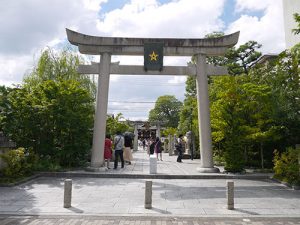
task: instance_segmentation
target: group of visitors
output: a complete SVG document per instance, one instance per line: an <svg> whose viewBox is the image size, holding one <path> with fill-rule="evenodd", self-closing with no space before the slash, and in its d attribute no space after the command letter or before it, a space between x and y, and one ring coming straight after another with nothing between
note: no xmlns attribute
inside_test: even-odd
<svg viewBox="0 0 300 225"><path fill-rule="evenodd" d="M107 168L110 169L109 164L112 158L112 143L114 146L114 169L117 169L118 165L118 161L120 157L121 163L121 168L125 168L124 167L125 162L129 164L130 165L133 158L131 150L132 146L132 139L129 135L125 135L123 136L120 131L117 131L113 141L111 139L110 135L106 135L104 150L104 158L107 162Z"/></svg>
<svg viewBox="0 0 300 225"><path fill-rule="evenodd" d="M125 162L131 165L131 161L133 160L132 151L131 153L132 145L132 137L129 135L122 135L120 131L117 131L116 134L112 142L110 135L106 135L104 150L104 158L107 162L107 168L110 169L109 164L112 158L112 143L114 146L114 169L117 169L118 165L119 157L121 161L121 168L125 168L124 167ZM150 138L150 140L143 139L142 144L144 151L147 147L147 152L149 156L155 153L158 161L163 161L162 156L162 144L160 138L156 137L157 138ZM175 146L178 153L177 162L182 163L183 152L184 146L183 135L179 135L179 137Z"/></svg>
<svg viewBox="0 0 300 225"><path fill-rule="evenodd" d="M161 144L162 145L159 137L154 138L156 139L152 138L151 137L150 141L147 151L149 155L149 156L154 154L155 152L157 159L158 160L159 160L159 156L160 156L160 160L163 161L162 156L162 148Z"/></svg>
<svg viewBox="0 0 300 225"><path fill-rule="evenodd" d="M143 139L142 144L144 151L147 147L147 152L149 156L154 154L155 152L158 161L160 156L160 160L163 161L162 156L162 145L160 140L159 137L156 137L156 139L152 138L149 139L151 140L145 139ZM178 153L177 162L182 163L183 152L184 148L184 143L183 136L184 135L180 134L177 140L175 147Z"/></svg>

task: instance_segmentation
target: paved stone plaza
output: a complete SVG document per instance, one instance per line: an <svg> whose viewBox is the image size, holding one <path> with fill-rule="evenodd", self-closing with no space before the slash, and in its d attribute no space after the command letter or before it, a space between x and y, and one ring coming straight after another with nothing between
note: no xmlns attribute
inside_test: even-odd
<svg viewBox="0 0 300 225"><path fill-rule="evenodd" d="M99 173L100 178L91 178L88 173L85 177L73 177L72 208L63 208L63 202L64 178L54 177L41 177L14 187L0 187L0 213L2 217L0 224L16 224L16 220L23 224L78 224L84 224L79 221L84 221L93 224L167 224L171 222L177 224L300 224L300 191L294 190L283 185L266 179L251 180L245 179L241 176L234 180L235 184L235 210L227 210L226 187L227 179L152 179L153 185L152 209L144 209L145 191L145 179L137 178L105 178L100 175L115 174L149 174L149 163L145 152L139 151L134 154L135 161L124 169L111 170ZM181 164L175 162L177 156L169 156L164 153L164 161L158 161L158 174L163 173L177 175L196 174L196 167L200 160L186 160ZM13 217L16 216L34 216L42 217ZM81 171L77 171L81 176L85 174ZM102 218L109 216L109 219ZM193 220L190 218L198 218Z"/></svg>

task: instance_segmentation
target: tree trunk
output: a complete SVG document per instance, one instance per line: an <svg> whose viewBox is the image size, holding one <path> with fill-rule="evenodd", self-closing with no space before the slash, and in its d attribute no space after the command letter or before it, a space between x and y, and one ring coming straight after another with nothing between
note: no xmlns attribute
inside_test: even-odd
<svg viewBox="0 0 300 225"><path fill-rule="evenodd" d="M248 156L247 149L247 145L245 145L244 148L244 158L246 165L248 162Z"/></svg>
<svg viewBox="0 0 300 225"><path fill-rule="evenodd" d="M260 143L260 148L261 162L261 168L264 169L264 162L263 149L263 145L264 144Z"/></svg>

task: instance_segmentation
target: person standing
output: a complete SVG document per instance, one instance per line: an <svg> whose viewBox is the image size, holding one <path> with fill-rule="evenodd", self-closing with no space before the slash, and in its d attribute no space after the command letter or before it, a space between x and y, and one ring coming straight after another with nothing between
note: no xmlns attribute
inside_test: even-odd
<svg viewBox="0 0 300 225"><path fill-rule="evenodd" d="M112 157L112 142L110 138L110 135L108 134L106 134L105 142L104 147L104 158L107 162L107 168L110 169L109 164Z"/></svg>
<svg viewBox="0 0 300 225"><path fill-rule="evenodd" d="M149 156L154 154L155 148L155 140L152 138L150 138L148 146L149 150L148 149L148 154Z"/></svg>
<svg viewBox="0 0 300 225"><path fill-rule="evenodd" d="M130 166L131 164L131 160L132 162L133 158L131 150L132 146L132 137L131 139L130 135L125 135L124 138L124 146L125 146L123 155L124 161L128 163Z"/></svg>
<svg viewBox="0 0 300 225"><path fill-rule="evenodd" d="M122 136L120 131L117 131L116 134L117 134L114 139L115 158L114 163L114 169L117 169L118 165L118 160L120 156L121 162L121 168L124 168L124 162L123 153L124 141L124 137Z"/></svg>
<svg viewBox="0 0 300 225"><path fill-rule="evenodd" d="M146 141L145 137L142 141L143 150L145 150L146 145Z"/></svg>
<svg viewBox="0 0 300 225"><path fill-rule="evenodd" d="M159 137L156 137L155 146L155 148L154 148L157 158L158 161L159 159L159 154L160 156L160 160L163 161L162 159L162 155L161 142Z"/></svg>
<svg viewBox="0 0 300 225"><path fill-rule="evenodd" d="M180 134L178 140L178 142L175 146L178 153L177 162L178 162L182 163L183 149L184 144L183 140L183 136L184 135Z"/></svg>

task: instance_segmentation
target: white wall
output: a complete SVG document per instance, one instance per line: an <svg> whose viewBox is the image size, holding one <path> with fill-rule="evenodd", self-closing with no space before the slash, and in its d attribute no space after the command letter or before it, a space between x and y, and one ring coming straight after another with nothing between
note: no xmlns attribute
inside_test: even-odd
<svg viewBox="0 0 300 225"><path fill-rule="evenodd" d="M292 47L296 44L300 42L300 34L296 35L295 36L292 32L292 29L295 29L297 26L293 16L294 13L299 13L300 15L300 0L282 0L283 2L283 11L284 19L285 33L285 37L286 47L287 49Z"/></svg>

